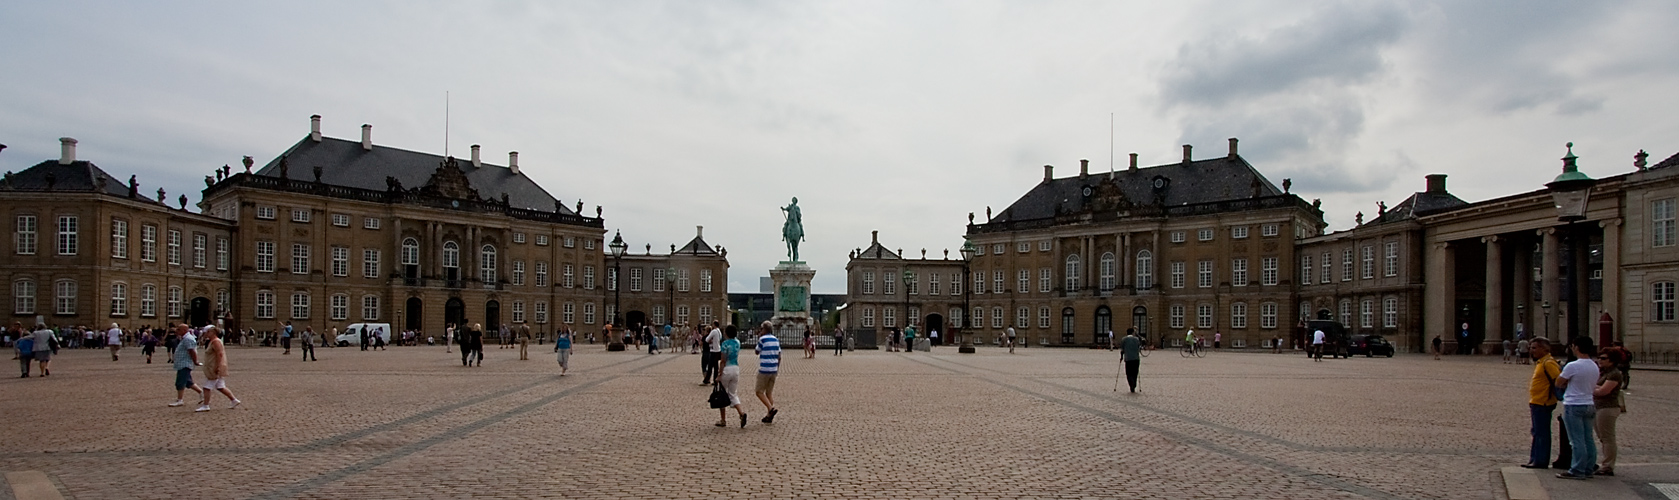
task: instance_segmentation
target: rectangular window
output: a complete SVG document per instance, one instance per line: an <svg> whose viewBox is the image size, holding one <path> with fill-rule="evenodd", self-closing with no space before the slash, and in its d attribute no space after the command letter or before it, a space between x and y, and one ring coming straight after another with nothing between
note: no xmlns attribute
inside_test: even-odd
<svg viewBox="0 0 1679 500"><path fill-rule="evenodd" d="M377 230L381 228L381 219L379 218L368 217L364 219L364 223L363 225L364 229Z"/></svg>
<svg viewBox="0 0 1679 500"><path fill-rule="evenodd" d="M330 248L331 266L331 275L340 277L347 276L349 260L349 249L345 247L335 246Z"/></svg>
<svg viewBox="0 0 1679 500"><path fill-rule="evenodd" d="M874 293L874 286L875 276L873 271L866 271L863 272L862 283L862 293L866 295Z"/></svg>
<svg viewBox="0 0 1679 500"><path fill-rule="evenodd" d="M310 315L310 295L305 292L297 292L292 295L291 310L291 319L308 319Z"/></svg>
<svg viewBox="0 0 1679 500"><path fill-rule="evenodd" d="M1314 268L1312 257L1309 255L1301 255L1301 282L1303 285L1312 283L1312 275Z"/></svg>
<svg viewBox="0 0 1679 500"><path fill-rule="evenodd" d="M1038 324L1038 328L1043 329L1050 328L1051 322L1050 309L1047 307L1039 307Z"/></svg>
<svg viewBox="0 0 1679 500"><path fill-rule="evenodd" d="M1180 261L1175 261L1170 263L1170 282L1171 288L1180 289L1185 287L1186 279L1186 266L1184 262Z"/></svg>
<svg viewBox="0 0 1679 500"><path fill-rule="evenodd" d="M537 261L535 265L535 285L538 287L548 287L548 263L545 261ZM568 287L569 285L569 277L568 279Z"/></svg>
<svg viewBox="0 0 1679 500"><path fill-rule="evenodd" d="M535 303L534 310L535 322L538 324L548 324L548 304L544 301L538 301Z"/></svg>
<svg viewBox="0 0 1679 500"><path fill-rule="evenodd" d="M1000 255L1004 253L1005 246L1001 243L997 243L992 245L992 254L996 255Z"/></svg>
<svg viewBox="0 0 1679 500"><path fill-rule="evenodd" d="M594 303L583 303L583 314L584 324L592 325L595 324L596 307Z"/></svg>
<svg viewBox="0 0 1679 500"><path fill-rule="evenodd" d="M513 235L513 242L516 244L522 244L526 242L526 234L521 232L515 232Z"/></svg>
<svg viewBox="0 0 1679 500"><path fill-rule="evenodd" d="M1670 198L1653 201L1651 211L1650 219L1652 223L1652 233L1651 246L1656 247L1674 246L1676 239L1676 204L1675 199Z"/></svg>
<svg viewBox="0 0 1679 500"><path fill-rule="evenodd" d="M310 222L311 211L307 209L294 209L291 212L292 214L291 221L301 223L306 223Z"/></svg>
<svg viewBox="0 0 1679 500"><path fill-rule="evenodd" d="M1262 285L1269 286L1277 285L1279 281L1279 259L1276 257L1264 257L1262 260Z"/></svg>
<svg viewBox="0 0 1679 500"><path fill-rule="evenodd" d="M1023 329L1028 327L1030 323L1030 308L1026 307L1018 307L1017 312L1015 326L1017 328Z"/></svg>
<svg viewBox="0 0 1679 500"><path fill-rule="evenodd" d="M665 291L666 283L666 268L653 268L652 283L652 290L655 292L661 292Z"/></svg>
<svg viewBox="0 0 1679 500"><path fill-rule="evenodd" d="M1384 298L1383 304L1383 326L1387 328L1394 328L1398 327L1398 298L1392 296Z"/></svg>
<svg viewBox="0 0 1679 500"><path fill-rule="evenodd" d="M1211 288L1213 285L1213 278L1214 268L1212 260L1200 260L1198 263L1198 288Z"/></svg>
<svg viewBox="0 0 1679 500"><path fill-rule="evenodd" d="M1183 329L1185 326L1185 308L1181 305L1171 305L1169 308L1168 320L1169 318L1169 327L1175 329Z"/></svg>
<svg viewBox="0 0 1679 500"><path fill-rule="evenodd" d="M275 260L275 243L272 241L256 241L255 267L257 272L274 272Z"/></svg>
<svg viewBox="0 0 1679 500"><path fill-rule="evenodd" d="M363 251L363 277L368 278L375 279L379 278L379 272L381 257L381 251L377 249L368 248Z"/></svg>
<svg viewBox="0 0 1679 500"><path fill-rule="evenodd" d="M996 329L1001 329L1004 327L1005 317L1004 311L1002 307L992 307L991 328Z"/></svg>
<svg viewBox="0 0 1679 500"><path fill-rule="evenodd" d="M1268 329L1273 329L1277 327L1278 323L1278 307L1276 303L1267 302L1261 304L1261 328Z"/></svg>
<svg viewBox="0 0 1679 500"><path fill-rule="evenodd" d="M639 267L632 267L630 275L630 285L629 290L633 292L639 292L642 290L643 280L643 268Z"/></svg>
<svg viewBox="0 0 1679 500"><path fill-rule="evenodd" d="M657 325L661 325L666 324L665 313L665 309L663 305L654 305L652 309L652 322Z"/></svg>
<svg viewBox="0 0 1679 500"><path fill-rule="evenodd" d="M380 298L375 295L364 295L362 306L362 319L365 321L375 321L379 319L380 315ZM522 302L514 302L515 321L522 321Z"/></svg>
<svg viewBox="0 0 1679 500"><path fill-rule="evenodd" d="M565 248L575 248L575 238L572 236L565 236L562 241L562 246Z"/></svg>
<svg viewBox="0 0 1679 500"><path fill-rule="evenodd" d="M875 311L873 307L864 307L862 313L861 326L865 328L873 328L875 325Z"/></svg>
<svg viewBox="0 0 1679 500"><path fill-rule="evenodd" d="M896 309L891 307L883 307L882 312L883 326L890 328L897 326L896 319Z"/></svg>
<svg viewBox="0 0 1679 500"><path fill-rule="evenodd" d="M1207 228L1198 230L1198 241L1212 241L1214 238L1214 230L1210 228Z"/></svg>
<svg viewBox="0 0 1679 500"><path fill-rule="evenodd" d="M201 269L206 268L206 258L207 236L201 233L194 233L192 246L193 256L193 267Z"/></svg>
<svg viewBox="0 0 1679 500"><path fill-rule="evenodd" d="M128 235L128 221L112 218L111 256L114 258L126 259L128 255L127 241Z"/></svg>
<svg viewBox="0 0 1679 500"><path fill-rule="evenodd" d="M596 240L592 238L588 239L585 239L584 244L584 250L591 250L595 249L595 244Z"/></svg>
<svg viewBox="0 0 1679 500"><path fill-rule="evenodd" d="M575 304L568 302L562 305L562 323L569 325L576 323L575 318Z"/></svg>
<svg viewBox="0 0 1679 500"><path fill-rule="evenodd" d="M216 241L216 257L217 261L216 268L219 271L226 271L229 264L228 239L218 237Z"/></svg>
<svg viewBox="0 0 1679 500"><path fill-rule="evenodd" d="M511 308L512 314L512 323L525 323L525 303L522 301L514 301Z"/></svg>
<svg viewBox="0 0 1679 500"><path fill-rule="evenodd" d="M141 302L140 313L142 317L155 317L156 313L156 306L157 294L155 286L150 284L142 285L140 298Z"/></svg>
<svg viewBox="0 0 1679 500"><path fill-rule="evenodd" d="M1208 304L1197 305L1197 328L1212 328L1213 318L1213 307Z"/></svg>
<svg viewBox="0 0 1679 500"><path fill-rule="evenodd" d="M1039 275L1039 290L1043 293L1050 293L1053 289L1053 276L1051 268L1046 267L1044 268L1040 268Z"/></svg>
<svg viewBox="0 0 1679 500"><path fill-rule="evenodd" d="M76 282L68 280L61 280L55 283L55 313L59 315L72 315L76 314L76 304L77 286Z"/></svg>
<svg viewBox="0 0 1679 500"><path fill-rule="evenodd" d="M711 269L700 269L701 291L703 293L710 293L713 289L713 283Z"/></svg>
<svg viewBox="0 0 1679 500"><path fill-rule="evenodd" d="M951 295L956 296L962 295L963 291L962 292L963 283L959 274L952 273L951 278Z"/></svg>
<svg viewBox="0 0 1679 500"><path fill-rule="evenodd" d="M936 295L940 294L940 275L937 273L933 273L929 275L928 293L931 295Z"/></svg>
<svg viewBox="0 0 1679 500"><path fill-rule="evenodd" d="M1354 269L1353 252L1350 248L1342 250L1341 263L1341 281L1351 281L1353 278Z"/></svg>
<svg viewBox="0 0 1679 500"><path fill-rule="evenodd" d="M1266 224L1262 226L1262 236L1267 237L1273 237L1279 235L1279 225L1275 224Z"/></svg>
<svg viewBox="0 0 1679 500"><path fill-rule="evenodd" d="M1247 286L1248 282L1248 262L1246 258L1232 259L1232 286Z"/></svg>
<svg viewBox="0 0 1679 500"><path fill-rule="evenodd" d="M512 275L512 285L521 286L525 284L525 262L521 260L517 260L513 262Z"/></svg>
<svg viewBox="0 0 1679 500"><path fill-rule="evenodd" d="M1234 329L1243 329L1247 328L1247 306L1245 303L1237 302L1232 304L1230 309L1231 317L1231 327Z"/></svg>
<svg viewBox="0 0 1679 500"><path fill-rule="evenodd" d="M1049 252L1052 248L1052 242L1049 240L1044 240L1039 242L1038 249L1042 252Z"/></svg>
<svg viewBox="0 0 1679 500"><path fill-rule="evenodd" d="M708 305L701 305L698 311L700 320L702 324L708 324L712 322L712 308Z"/></svg>
<svg viewBox="0 0 1679 500"><path fill-rule="evenodd" d="M35 255L37 247L37 233L38 229L36 216L32 215L19 215L17 219L16 229L14 238L15 250L18 255Z"/></svg>
<svg viewBox="0 0 1679 500"><path fill-rule="evenodd" d="M1373 247L1365 245L1362 249L1362 273L1361 275L1363 279L1371 279L1374 275L1374 254Z"/></svg>
<svg viewBox="0 0 1679 500"><path fill-rule="evenodd" d="M126 316L127 312L127 294L126 283L112 283L111 291L110 304L110 316Z"/></svg>
<svg viewBox="0 0 1679 500"><path fill-rule="evenodd" d="M1017 253L1028 253L1031 247L1030 243L1022 241L1017 243Z"/></svg>
<svg viewBox="0 0 1679 500"><path fill-rule="evenodd" d="M688 305L676 305L676 318L679 324L689 324L689 319L690 315L689 313L690 309Z"/></svg>
<svg viewBox="0 0 1679 500"><path fill-rule="evenodd" d="M1001 269L993 270L993 290L997 293L1003 293L1005 290L1005 271Z"/></svg>
<svg viewBox="0 0 1679 500"><path fill-rule="evenodd" d="M1676 301L1676 284L1672 282L1657 282L1652 285L1653 314L1652 319L1659 322L1668 322L1677 320L1675 307Z"/></svg>
<svg viewBox="0 0 1679 500"><path fill-rule="evenodd" d="M593 266L584 266L583 275L583 288L591 290L595 288L595 274Z"/></svg>
<svg viewBox="0 0 1679 500"><path fill-rule="evenodd" d="M1186 233L1183 231L1171 231L1170 234L1170 241L1173 243L1182 243L1186 241Z"/></svg>
<svg viewBox="0 0 1679 500"><path fill-rule="evenodd" d="M348 295L336 294L330 297L329 302L329 319L336 321L342 321L347 319L348 315Z"/></svg>
<svg viewBox="0 0 1679 500"><path fill-rule="evenodd" d="M1249 227L1245 226L1236 226L1231 228L1232 238L1235 239L1244 239L1248 237L1249 233Z"/></svg>
<svg viewBox="0 0 1679 500"><path fill-rule="evenodd" d="M78 217L72 215L58 216L58 255L72 256L78 254ZM179 264L177 239L177 257L171 264Z"/></svg>
<svg viewBox="0 0 1679 500"><path fill-rule="evenodd" d="M1384 276L1391 277L1397 276L1398 268L1398 259L1399 255L1397 242L1389 242L1385 244L1384 267Z"/></svg>
<svg viewBox="0 0 1679 500"><path fill-rule="evenodd" d="M271 319L275 317L275 297L272 291L258 291L255 296L255 316L260 319Z"/></svg>
<svg viewBox="0 0 1679 500"><path fill-rule="evenodd" d="M614 291L618 289L618 277L616 268L607 268L605 271L607 278L606 289L610 291Z"/></svg>
<svg viewBox="0 0 1679 500"><path fill-rule="evenodd" d="M896 278L897 274L896 270L887 270L882 273L883 294L890 295L896 294ZM975 274L982 276L984 272L979 272Z"/></svg>
<svg viewBox="0 0 1679 500"><path fill-rule="evenodd" d="M181 234L179 230L170 230L167 232L166 255L167 263L170 265L181 265Z"/></svg>
<svg viewBox="0 0 1679 500"><path fill-rule="evenodd" d="M1361 301L1360 308L1360 325L1364 328L1372 328L1374 323L1374 307L1373 300L1368 298Z"/></svg>
<svg viewBox="0 0 1679 500"><path fill-rule="evenodd" d="M292 250L292 255L291 272L294 274L309 274L310 247L306 244L302 243L294 243Z"/></svg>
<svg viewBox="0 0 1679 500"><path fill-rule="evenodd" d="M536 245L541 246L545 246L549 245L549 235L536 235L535 240Z"/></svg>
<svg viewBox="0 0 1679 500"><path fill-rule="evenodd" d="M1017 289L1021 292L1029 292L1030 288L1030 282L1031 274L1029 269L1019 269L1017 272Z"/></svg>
<svg viewBox="0 0 1679 500"><path fill-rule="evenodd" d="M972 293L977 295L985 293L985 281L986 273L982 270L977 270L972 273L973 282L971 286L972 288Z"/></svg>
<svg viewBox="0 0 1679 500"><path fill-rule="evenodd" d="M1322 255L1320 278L1320 283L1330 283L1332 278L1332 254L1329 252L1324 252ZM1309 279L1303 283L1310 283Z"/></svg>
<svg viewBox="0 0 1679 500"><path fill-rule="evenodd" d="M335 214L337 213L331 215L331 222L333 226L342 227L348 227L352 218L346 214Z"/></svg>
<svg viewBox="0 0 1679 500"><path fill-rule="evenodd" d="M1352 307L1350 299L1342 299L1339 304L1339 314L1340 322L1344 325L1351 325L1352 315Z"/></svg>
<svg viewBox="0 0 1679 500"><path fill-rule="evenodd" d="M182 316L183 289L177 286L171 286L168 290L166 309L167 316L173 318L178 318Z"/></svg>
<svg viewBox="0 0 1679 500"><path fill-rule="evenodd" d="M562 286L565 288L574 288L574 268L573 264L567 263L563 265L562 272Z"/></svg>
<svg viewBox="0 0 1679 500"><path fill-rule="evenodd" d="M257 219L272 220L276 219L276 207L270 206L262 206L260 205L256 207L256 213L255 215Z"/></svg>
<svg viewBox="0 0 1679 500"><path fill-rule="evenodd" d="M690 273L688 269L679 269L678 272L677 287L676 291L686 293L690 291Z"/></svg>
<svg viewBox="0 0 1679 500"><path fill-rule="evenodd" d="M157 226L148 224L143 225L141 234L142 244L140 249L141 255L142 262L156 262L155 248L157 239Z"/></svg>

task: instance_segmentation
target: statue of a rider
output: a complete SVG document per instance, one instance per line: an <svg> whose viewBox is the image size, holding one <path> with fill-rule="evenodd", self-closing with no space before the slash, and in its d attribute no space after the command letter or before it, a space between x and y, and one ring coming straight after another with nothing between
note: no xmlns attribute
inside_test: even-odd
<svg viewBox="0 0 1679 500"><path fill-rule="evenodd" d="M783 229L783 238L787 245L790 262L800 262L798 250L800 242L804 240L804 231L802 225L802 217L797 198L793 197L789 205L781 208L784 212L785 219Z"/></svg>

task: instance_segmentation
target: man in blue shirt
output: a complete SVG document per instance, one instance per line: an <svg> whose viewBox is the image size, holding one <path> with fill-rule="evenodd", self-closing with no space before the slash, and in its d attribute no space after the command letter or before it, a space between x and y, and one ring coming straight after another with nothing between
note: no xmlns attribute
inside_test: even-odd
<svg viewBox="0 0 1679 500"><path fill-rule="evenodd" d="M759 337L756 343L755 350L759 356L760 367L757 375L755 392L757 396L767 409L767 413L762 422L771 424L778 411L774 404L773 391L779 369L781 351L778 338L773 334L771 324L766 321L759 328Z"/></svg>
<svg viewBox="0 0 1679 500"><path fill-rule="evenodd" d="M184 405L184 391L189 388L195 391L195 399L203 396L202 389L194 382L191 371L199 363L196 351L197 342L196 337L187 330L181 337L173 353L173 367L176 371L175 386L177 390L177 400L167 405L171 407L176 407Z"/></svg>

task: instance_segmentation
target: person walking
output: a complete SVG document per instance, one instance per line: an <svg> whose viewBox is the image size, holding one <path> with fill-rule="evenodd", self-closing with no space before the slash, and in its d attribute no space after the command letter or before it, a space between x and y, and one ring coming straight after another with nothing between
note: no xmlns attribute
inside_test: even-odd
<svg viewBox="0 0 1679 500"><path fill-rule="evenodd" d="M1589 479L1595 471L1597 463L1597 448L1592 436L1595 425L1596 409L1593 393L1601 371L1595 361L1596 349L1589 337L1576 337L1569 344L1570 349L1577 359L1564 366L1555 383L1555 387L1564 389L1564 395L1562 399L1564 423L1572 450L1571 463L1567 471L1557 474L1557 478L1572 479Z"/></svg>
<svg viewBox="0 0 1679 500"><path fill-rule="evenodd" d="M303 361L318 361L315 355L315 348L314 346L315 334L310 326L306 326L300 337L301 343L301 357Z"/></svg>
<svg viewBox="0 0 1679 500"><path fill-rule="evenodd" d="M1142 342L1136 335L1136 328L1127 328L1127 334L1120 342L1120 347L1127 380L1131 393L1137 392Z"/></svg>
<svg viewBox="0 0 1679 500"><path fill-rule="evenodd" d="M476 323L462 334L461 348L463 363L464 366L473 366L475 361L477 366L481 366L484 355L483 352L483 332L481 324ZM477 359L473 359L475 355Z"/></svg>
<svg viewBox="0 0 1679 500"><path fill-rule="evenodd" d="M569 368L569 360L572 349L572 333L570 329L563 326L560 330L555 333L555 352L557 355L557 361L562 370L560 375L564 376Z"/></svg>
<svg viewBox="0 0 1679 500"><path fill-rule="evenodd" d="M1011 326L1005 329L1006 339L1008 345L1009 353L1014 353L1017 338L1015 328Z"/></svg>
<svg viewBox="0 0 1679 500"><path fill-rule="evenodd" d="M198 340L189 332L180 336L172 355L173 364L176 374L174 385L177 391L177 400L166 405L170 407L184 406L184 394L187 389L194 390L195 397L202 396L202 389L195 383L191 372L194 366L201 366L196 349Z"/></svg>
<svg viewBox="0 0 1679 500"><path fill-rule="evenodd" d="M903 335L905 352L913 352L915 349L915 336L916 332L914 326L910 325L903 330Z"/></svg>
<svg viewBox="0 0 1679 500"><path fill-rule="evenodd" d="M834 356L842 356L845 349L845 340L846 336L842 327L836 326L833 336L835 353L834 351Z"/></svg>
<svg viewBox="0 0 1679 500"><path fill-rule="evenodd" d="M149 329L142 329L141 335L139 343L142 350L142 355L146 356L146 363L151 365L158 340Z"/></svg>
<svg viewBox="0 0 1679 500"><path fill-rule="evenodd" d="M1535 361L1535 366L1530 382L1530 393L1529 404L1531 425L1530 432L1532 439L1530 446L1530 460L1520 467L1532 469L1544 469L1549 468L1552 437L1550 423L1557 401L1552 387L1561 370L1555 359L1550 356L1551 347L1548 339L1541 337L1533 340L1530 346L1530 352Z"/></svg>
<svg viewBox="0 0 1679 500"><path fill-rule="evenodd" d="M116 323L112 323L110 328L105 332L106 340L106 345L110 350L113 362L119 361L119 352L122 347L122 331Z"/></svg>
<svg viewBox="0 0 1679 500"><path fill-rule="evenodd" d="M803 341L804 359L814 359L815 355L815 345L813 333L807 326L803 333Z"/></svg>
<svg viewBox="0 0 1679 500"><path fill-rule="evenodd" d="M42 324L37 324L36 329L32 334L33 359L39 367L41 377L50 376L50 362L52 357L56 352L57 340L53 331Z"/></svg>
<svg viewBox="0 0 1679 500"><path fill-rule="evenodd" d="M283 355L289 355L293 329L291 321L285 321L281 326L280 342L283 349Z"/></svg>
<svg viewBox="0 0 1679 500"><path fill-rule="evenodd" d="M370 333L367 327L364 326L358 330L358 334L359 346L361 351L368 351L370 347L371 343Z"/></svg>
<svg viewBox="0 0 1679 500"><path fill-rule="evenodd" d="M1315 362L1321 362L1325 345L1325 332L1320 328L1315 330L1311 347L1313 357Z"/></svg>
<svg viewBox="0 0 1679 500"><path fill-rule="evenodd" d="M766 416L762 419L762 423L772 423L778 412L774 401L773 392L779 370L779 366L781 351L778 338L773 334L771 324L766 321L760 326L758 339L755 345L755 351L759 357L760 365L756 381L755 392L760 401L765 405L767 412Z"/></svg>
<svg viewBox="0 0 1679 500"><path fill-rule="evenodd" d="M531 331L528 325L522 323L517 326L517 338L519 350L520 360L528 360L528 348L531 338Z"/></svg>
<svg viewBox="0 0 1679 500"><path fill-rule="evenodd" d="M1511 364L1513 361L1513 342L1509 339L1502 339L1501 344L1502 364Z"/></svg>
<svg viewBox="0 0 1679 500"><path fill-rule="evenodd" d="M1520 365L1526 365L1530 364L1529 350L1531 341L1525 337L1520 339L1516 343L1516 356Z"/></svg>
<svg viewBox="0 0 1679 500"><path fill-rule="evenodd" d="M740 369L738 362L738 354L740 350L740 343L736 338L737 330L734 325L727 325L726 339L720 343L720 347L717 371L717 382L729 396L731 405L737 412L739 419L739 425L742 429L746 424L748 417L738 396L738 384ZM719 409L719 420L715 425L719 427L726 427L727 407Z"/></svg>
<svg viewBox="0 0 1679 500"><path fill-rule="evenodd" d="M443 338L443 342L446 348L446 353L451 353L451 343L455 336L456 329L454 324L448 324L445 329Z"/></svg>
<svg viewBox="0 0 1679 500"><path fill-rule="evenodd" d="M228 366L225 348L222 341L219 337L220 329L212 325L205 328L203 332L206 345L206 374L207 382L202 388L202 400L195 412L202 412L211 410L209 403L213 395L212 390L219 391L230 400L229 409L237 409L241 403L226 386L226 378L228 371ZM306 326L304 341L304 353L312 352L312 348L308 347L311 333Z"/></svg>
<svg viewBox="0 0 1679 500"><path fill-rule="evenodd" d="M1441 352L1443 348L1443 342L1440 336L1436 335L1432 341L1432 348L1435 361L1441 359Z"/></svg>
<svg viewBox="0 0 1679 500"><path fill-rule="evenodd" d="M33 337L20 335L19 339L12 344L16 352L17 358L20 362L21 368L21 378L28 378L30 374L31 363L34 355L33 346Z"/></svg>
<svg viewBox="0 0 1679 500"><path fill-rule="evenodd" d="M716 373L718 356L720 355L723 338L723 331L719 328L720 323L714 320L710 331L704 338L704 349L701 362L703 379L701 385L711 385Z"/></svg>
<svg viewBox="0 0 1679 500"><path fill-rule="evenodd" d="M1593 392L1594 402L1596 409L1595 429L1602 448L1601 458L1593 475L1613 476L1618 450L1616 434L1616 424L1619 416L1625 409L1621 399L1623 374L1615 368L1621 357L1618 351L1603 349L1596 358L1600 374Z"/></svg>

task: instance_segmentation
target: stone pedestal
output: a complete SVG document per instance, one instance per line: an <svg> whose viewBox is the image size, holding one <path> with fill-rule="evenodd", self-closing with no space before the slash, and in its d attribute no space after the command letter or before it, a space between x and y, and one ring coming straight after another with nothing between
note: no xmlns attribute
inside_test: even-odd
<svg viewBox="0 0 1679 500"><path fill-rule="evenodd" d="M811 303L810 299L811 283L815 273L804 261L782 261L769 271L774 290L774 300L775 312L770 321L773 331L783 342L802 341L803 332L808 328L814 333L820 335L820 318L813 318L810 313Z"/></svg>

